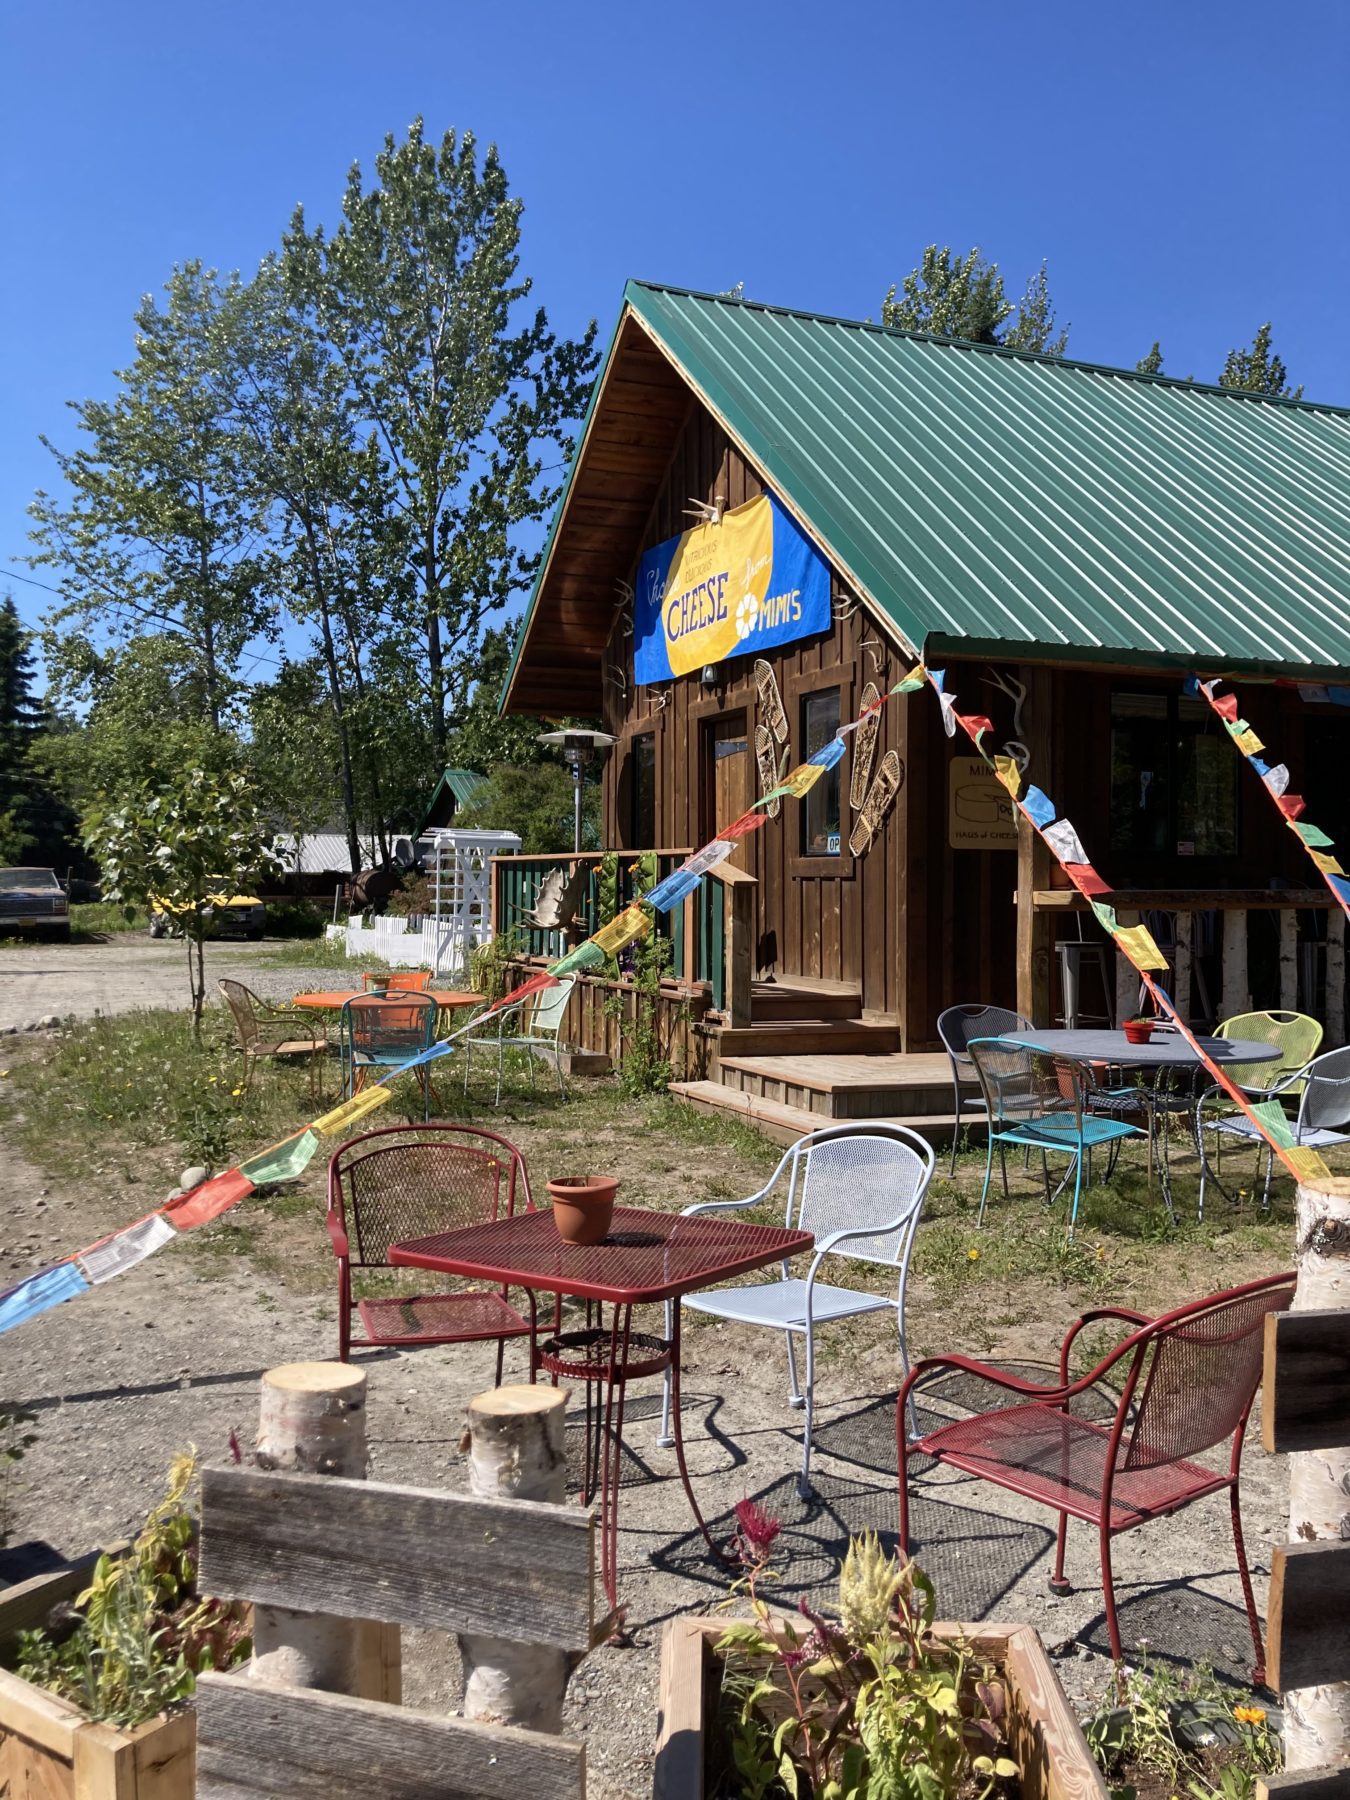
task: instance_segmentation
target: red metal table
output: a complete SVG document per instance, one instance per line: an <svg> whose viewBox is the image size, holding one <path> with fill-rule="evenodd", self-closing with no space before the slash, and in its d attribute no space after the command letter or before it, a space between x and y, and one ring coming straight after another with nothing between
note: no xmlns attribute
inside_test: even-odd
<svg viewBox="0 0 1350 1800"><path fill-rule="evenodd" d="M681 1481L694 1516L709 1546L716 1551L693 1492L684 1454L680 1402L680 1306L674 1306L670 1340L631 1333L633 1307L658 1304L809 1251L815 1242L812 1233L707 1214L691 1216L631 1207L616 1207L608 1236L596 1246L575 1246L561 1240L548 1210L539 1210L392 1245L390 1264L431 1269L500 1286L504 1284L582 1299L600 1308L601 1329L578 1336L592 1340L577 1360L563 1340L555 1351L532 1340L531 1379L538 1368L587 1381L587 1440L583 1501L595 1484L591 1464L591 1390L603 1388L603 1427L597 1410L594 1447L606 1446L600 1469L602 1574L611 1607L617 1607L617 1520L625 1386L631 1376L671 1371L675 1449ZM612 1309L608 1331L603 1331L603 1307Z"/></svg>

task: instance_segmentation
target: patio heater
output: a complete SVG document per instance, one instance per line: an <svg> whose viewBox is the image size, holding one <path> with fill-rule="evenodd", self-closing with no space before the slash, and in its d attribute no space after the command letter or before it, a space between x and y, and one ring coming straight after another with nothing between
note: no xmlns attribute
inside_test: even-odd
<svg viewBox="0 0 1350 1800"><path fill-rule="evenodd" d="M572 772L574 791L574 854L580 854L582 847L582 800L585 771L591 762L601 758L618 740L606 732L586 730L562 730L539 735L537 742L559 750Z"/></svg>

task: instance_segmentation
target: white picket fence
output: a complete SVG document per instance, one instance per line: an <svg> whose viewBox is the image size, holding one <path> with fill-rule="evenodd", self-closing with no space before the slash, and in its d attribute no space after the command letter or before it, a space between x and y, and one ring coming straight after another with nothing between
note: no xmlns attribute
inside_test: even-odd
<svg viewBox="0 0 1350 1800"><path fill-rule="evenodd" d="M402 968L430 968L437 976L466 973L470 949L485 939L466 934L461 920L415 916L370 919L368 924L355 914L344 927L330 928L330 935L345 937L347 958L360 960L377 957L392 966Z"/></svg>
<svg viewBox="0 0 1350 1800"><path fill-rule="evenodd" d="M348 959L378 957L396 968L430 968L437 977L455 977L467 983L470 952L491 940L491 857L520 850L520 838L513 833L457 831L452 828L432 832L418 844L434 879L435 916L374 917L367 923L359 916L351 916L346 926L330 926L328 936L345 938Z"/></svg>

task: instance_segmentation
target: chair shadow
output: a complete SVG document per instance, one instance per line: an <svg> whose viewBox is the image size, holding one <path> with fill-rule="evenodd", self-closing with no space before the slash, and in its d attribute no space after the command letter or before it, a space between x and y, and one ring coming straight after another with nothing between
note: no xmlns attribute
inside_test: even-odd
<svg viewBox="0 0 1350 1800"><path fill-rule="evenodd" d="M1254 1658L1245 1608L1198 1589L1194 1584L1201 1576L1187 1576L1156 1584L1116 1584L1118 1619L1124 1656L1131 1663L1142 1657L1183 1671L1197 1662L1209 1665L1220 1681L1237 1689L1250 1690ZM1075 1635L1075 1640L1108 1659L1111 1653L1104 1610L1095 1614Z"/></svg>
<svg viewBox="0 0 1350 1800"><path fill-rule="evenodd" d="M660 1468L648 1463L632 1446L628 1431L634 1423L660 1422L663 1395L659 1392L630 1396L624 1407L624 1431L619 1480L620 1489L641 1483L679 1480L673 1452L663 1450ZM725 1451L728 1459L722 1473L743 1466L747 1460L746 1454L717 1425L717 1415L725 1404L721 1396L684 1393L681 1397L681 1425L688 1423ZM580 1491L585 1443L585 1413L582 1404L568 1410L565 1421L569 1489ZM701 1419L694 1421L688 1416L701 1410ZM698 1438L686 1437L686 1450Z"/></svg>
<svg viewBox="0 0 1350 1800"><path fill-rule="evenodd" d="M817 1605L835 1603L838 1574L850 1538L870 1529L876 1531L885 1549L894 1552L897 1542L896 1494L893 1484L878 1486L813 1470L814 1492L804 1501L798 1494L796 1473L784 1474L752 1497L759 1506L781 1522L769 1576L758 1589L771 1602L791 1607L800 1596ZM1054 1540L1051 1530L918 1493L910 1506L918 1562L937 1585L945 1617L973 1619L987 1618ZM713 1559L700 1533L694 1528L651 1553L654 1567L713 1588L725 1588L732 1574ZM729 1542L736 1529L734 1508L708 1520L710 1535L718 1545Z"/></svg>

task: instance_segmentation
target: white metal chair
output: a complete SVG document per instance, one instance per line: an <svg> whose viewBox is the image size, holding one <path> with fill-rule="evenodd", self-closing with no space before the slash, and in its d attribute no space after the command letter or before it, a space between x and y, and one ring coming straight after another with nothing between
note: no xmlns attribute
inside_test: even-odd
<svg viewBox="0 0 1350 1800"><path fill-rule="evenodd" d="M684 1307L734 1321L774 1329L785 1334L790 1384L789 1405L805 1410L800 1491L809 1495L816 1324L891 1308L896 1312L902 1375L908 1371L904 1315L906 1282L915 1232L934 1167L934 1151L925 1140L900 1125L859 1122L829 1127L807 1135L789 1149L764 1188L743 1200L703 1203L684 1209L685 1215L750 1207L767 1199L788 1172L785 1226L815 1233L815 1251L805 1278L791 1278L786 1260L779 1281L724 1287L683 1297ZM818 1280L826 1256L876 1263L899 1269L895 1298ZM670 1445L671 1382L667 1371L659 1443ZM806 1337L805 1393L799 1388L793 1336ZM667 1336L671 1335L673 1314L667 1306Z"/></svg>
<svg viewBox="0 0 1350 1800"><path fill-rule="evenodd" d="M491 1014L482 1032L471 1031L459 1041L464 1054L464 1091L467 1096L473 1049L495 1049L497 1056L497 1083L495 1105L501 1102L504 1056L507 1049L522 1049L527 1051L532 1091L535 1084L535 1052L541 1049L552 1052L561 1097L567 1098L561 1063L559 1036L575 983L575 977L565 977L555 985L527 997L515 1005ZM519 1031L507 1031L508 1023L519 1025Z"/></svg>
<svg viewBox="0 0 1350 1800"><path fill-rule="evenodd" d="M1264 1091L1256 1104L1280 1104L1280 1096L1299 1097L1298 1115L1292 1123L1293 1144L1299 1147L1323 1149L1350 1143L1350 1132L1340 1128L1350 1125L1350 1046L1325 1052ZM1226 1137L1258 1145L1257 1171L1259 1175L1261 1147L1267 1148L1267 1162L1262 1201L1263 1209L1269 1206L1275 1159L1259 1129L1241 1112L1205 1120L1205 1106L1217 1099L1228 1100L1224 1090L1216 1084L1201 1095L1196 1106L1196 1138L1201 1148L1198 1216L1203 1220L1206 1183L1211 1179L1227 1195L1217 1169L1204 1153L1204 1133L1213 1133L1220 1144Z"/></svg>

